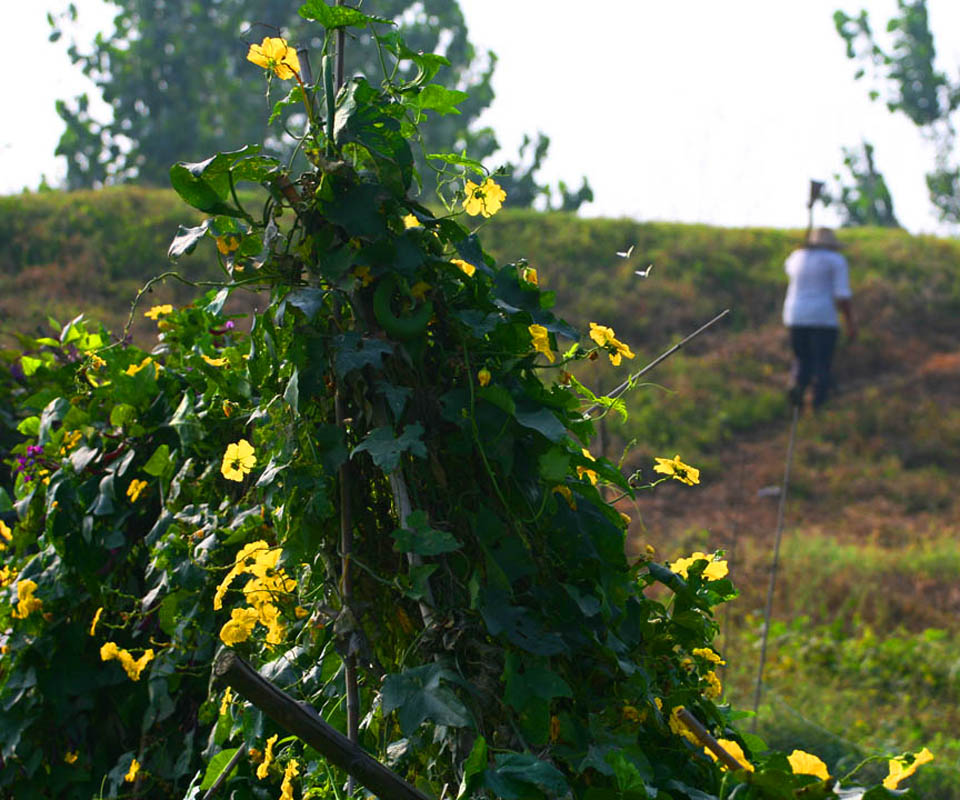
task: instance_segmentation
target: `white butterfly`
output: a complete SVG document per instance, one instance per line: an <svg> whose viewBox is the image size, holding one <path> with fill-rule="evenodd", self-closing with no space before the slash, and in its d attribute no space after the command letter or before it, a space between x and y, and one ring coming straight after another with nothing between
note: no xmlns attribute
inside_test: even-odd
<svg viewBox="0 0 960 800"><path fill-rule="evenodd" d="M646 269L642 270L635 270L635 274L639 276L644 278L648 277L654 265L653 264L649 264Z"/></svg>
<svg viewBox="0 0 960 800"><path fill-rule="evenodd" d="M622 258L627 259L631 256L634 249L635 245L631 245L628 250L624 252L619 251L615 254Z"/></svg>

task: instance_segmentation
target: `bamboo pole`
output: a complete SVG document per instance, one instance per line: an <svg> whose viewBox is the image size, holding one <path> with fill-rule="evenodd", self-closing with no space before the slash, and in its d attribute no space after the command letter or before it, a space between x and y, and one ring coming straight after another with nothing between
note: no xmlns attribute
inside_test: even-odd
<svg viewBox="0 0 960 800"><path fill-rule="evenodd" d="M309 704L298 702L263 677L232 650L225 649L214 659L213 676L215 682L227 684L258 708L281 727L315 749L331 763L341 769L382 800L432 800L429 797L394 773L353 742L323 720Z"/></svg>

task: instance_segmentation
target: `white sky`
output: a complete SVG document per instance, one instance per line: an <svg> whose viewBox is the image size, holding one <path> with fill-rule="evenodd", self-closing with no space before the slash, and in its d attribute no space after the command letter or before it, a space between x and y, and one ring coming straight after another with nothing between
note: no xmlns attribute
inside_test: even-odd
<svg viewBox="0 0 960 800"><path fill-rule="evenodd" d="M841 146L856 146L864 137L876 146L876 163L890 185L900 221L912 232L943 232L930 208L922 175L932 166L932 154L911 122L866 99L869 83L853 81L854 67L833 27L832 12L840 6L851 14L866 6L878 31L897 8L895 0L728 0L722 4L712 0L460 0L474 44L497 52L496 99L481 121L496 129L507 159L514 157L524 132L545 131L553 140L541 181L563 179L575 188L586 174L597 198L582 210L585 214L743 226L803 227L809 178L827 179L842 166ZM0 123L0 194L36 186L44 173L54 183L65 174L64 160L52 156L63 127L55 112L54 101L90 89L82 75L68 61L64 46L47 43L46 9L62 7L62 0L0 0L10 35L0 89L5 112ZM941 66L955 77L960 60L960 1L927 0ZM108 29L115 8L102 0L75 0L87 34ZM819 209L817 223L834 223L832 215ZM375 12L376 0L365 0L364 7Z"/></svg>

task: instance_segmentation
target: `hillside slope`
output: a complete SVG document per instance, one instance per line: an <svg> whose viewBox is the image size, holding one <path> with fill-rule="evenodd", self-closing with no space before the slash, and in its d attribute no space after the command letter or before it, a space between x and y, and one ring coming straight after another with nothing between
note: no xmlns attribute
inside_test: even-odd
<svg viewBox="0 0 960 800"><path fill-rule="evenodd" d="M960 609L958 532L960 515L954 486L960 462L960 336L960 242L908 235L901 231L861 229L844 232L862 335L855 344L841 341L835 369L840 389L824 414L801 418L785 517L785 527L761 731L779 744L820 748L838 770L864 753L931 746L939 754L929 796L960 796L956 769L960 648L952 623ZM638 554L651 544L663 561L697 550L726 549L740 594L725 620L728 692L738 706L751 706L759 625L765 594L790 422L784 393L790 353L779 317L785 282L781 264L803 232L584 219L568 214L505 211L486 224L480 238L500 263L525 257L538 270L542 287L555 291L561 315L582 329L592 320L611 327L638 355L615 370L605 359L583 364L578 377L597 390L611 387L725 308L731 314L647 376L650 382L626 395L628 419L606 418L603 427L602 454L651 480L652 458L677 454L703 470L699 487L666 484L621 508L633 517L631 547ZM195 224L190 212L169 192L123 188L96 193L25 195L0 199L0 331L37 330L50 314L62 322L83 311L119 331L139 286L168 267L165 251L179 223ZM216 278L215 259L209 246L176 266L190 281ZM157 287L149 302L189 302L199 290L169 282ZM654 264L646 279L634 272ZM629 260L616 255L634 247Z"/></svg>

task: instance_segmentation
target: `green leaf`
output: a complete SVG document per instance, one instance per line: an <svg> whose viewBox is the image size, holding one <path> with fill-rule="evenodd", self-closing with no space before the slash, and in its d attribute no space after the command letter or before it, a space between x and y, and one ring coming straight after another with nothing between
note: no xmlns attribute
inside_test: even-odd
<svg viewBox="0 0 960 800"><path fill-rule="evenodd" d="M288 382L283 394L283 399L293 410L295 414L299 414L299 371L295 368Z"/></svg>
<svg viewBox="0 0 960 800"><path fill-rule="evenodd" d="M0 487L0 513L4 513L13 510L13 505L11 499L6 491L3 487Z"/></svg>
<svg viewBox="0 0 960 800"><path fill-rule="evenodd" d="M202 782L199 787L200 791L208 791L240 748L230 748L219 752L211 759L207 766ZM236 774L237 767L235 765L228 778Z"/></svg>
<svg viewBox="0 0 960 800"><path fill-rule="evenodd" d="M110 424L115 427L122 427L137 417L137 409L132 405L125 403L118 403L111 409L109 417Z"/></svg>
<svg viewBox="0 0 960 800"><path fill-rule="evenodd" d="M32 376L44 363L41 359L32 357L24 354L21 358L21 368L25 376Z"/></svg>
<svg viewBox="0 0 960 800"><path fill-rule="evenodd" d="M460 166L473 172L479 175L484 175L486 172L482 165L479 161L469 158L464 154L459 155L446 153L434 153L426 155L428 159L441 161L456 166Z"/></svg>
<svg viewBox="0 0 960 800"><path fill-rule="evenodd" d="M462 113L455 106L469 98L469 94L463 91L451 90L436 84L431 84L423 87L418 97L420 108L424 110L433 110L440 114L458 114Z"/></svg>
<svg viewBox="0 0 960 800"><path fill-rule="evenodd" d="M26 436L37 436L40 429L40 418L37 416L31 416L22 420L17 426L17 431Z"/></svg>
<svg viewBox="0 0 960 800"><path fill-rule="evenodd" d="M515 414L516 421L524 427L538 431L549 440L555 442L561 442L566 440L568 435L566 429L549 408L540 408L536 410L524 411L518 410Z"/></svg>
<svg viewBox="0 0 960 800"><path fill-rule="evenodd" d="M335 337L333 342L335 350L334 367L337 376L342 378L351 372L369 365L378 368L382 365L383 357L393 352L393 347L390 343L379 340L361 338L359 334L350 332Z"/></svg>
<svg viewBox="0 0 960 800"><path fill-rule="evenodd" d="M196 413L193 399L190 392L185 392L169 424L176 432L183 447L186 448L203 437L203 428Z"/></svg>
<svg viewBox="0 0 960 800"><path fill-rule="evenodd" d="M333 7L329 6L321 0L307 0L299 9L300 16L318 22L327 29L346 27L364 27L371 23L378 23L393 24L391 20L381 17L365 14L356 9L342 6Z"/></svg>
<svg viewBox="0 0 960 800"><path fill-rule="evenodd" d="M354 448L350 455L352 459L357 453L366 451L370 454L376 466L388 474L396 469L399 464L401 455L405 452L409 452L413 455L423 458L427 458L427 451L421 437L424 431L423 427L418 423L405 426L402 434L398 438L389 426L380 427L372 430L362 442Z"/></svg>
<svg viewBox="0 0 960 800"><path fill-rule="evenodd" d="M450 680L456 676L440 664L434 663L388 675L383 681L381 693L383 714L388 714L397 709L401 730L405 736L411 734L426 720L442 725L457 727L468 727L471 723L470 715L466 708L451 690L441 684L441 680Z"/></svg>
<svg viewBox="0 0 960 800"><path fill-rule="evenodd" d="M210 224L210 219L203 222L200 226L189 228L179 225L177 233L168 250L168 258L175 260L186 254L193 252L197 245L205 236Z"/></svg>
<svg viewBox="0 0 960 800"><path fill-rule="evenodd" d="M154 477L161 477L167 471L171 464L169 446L165 444L161 444L154 452L142 469L145 473Z"/></svg>
<svg viewBox="0 0 960 800"><path fill-rule="evenodd" d="M538 458L538 470L542 479L549 483L559 483L564 480L570 467L570 454L560 447L553 446Z"/></svg>
<svg viewBox="0 0 960 800"><path fill-rule="evenodd" d="M486 769L488 757L488 750L486 740L483 736L479 736L475 741L468 757L463 764L463 774L457 797L459 800L475 789L479 782L479 778Z"/></svg>
<svg viewBox="0 0 960 800"><path fill-rule="evenodd" d="M242 211L225 202L230 193L230 171L234 163L242 157L256 154L261 148L249 145L237 150L218 154L204 161L192 163L180 162L174 165L169 172L172 186L187 203L208 214L221 214L227 216L244 216Z"/></svg>
<svg viewBox="0 0 960 800"><path fill-rule="evenodd" d="M555 767L547 762L541 760L530 754L510 753L496 756L496 771L499 775L535 785L549 795L559 797L567 794L571 790L562 773Z"/></svg>
<svg viewBox="0 0 960 800"><path fill-rule="evenodd" d="M391 535L394 539L394 550L401 552L409 552L427 556L437 555L458 550L462 547L461 543L449 532L432 529L427 522L427 514L423 511L415 511L407 516L406 523L407 527L395 530Z"/></svg>

